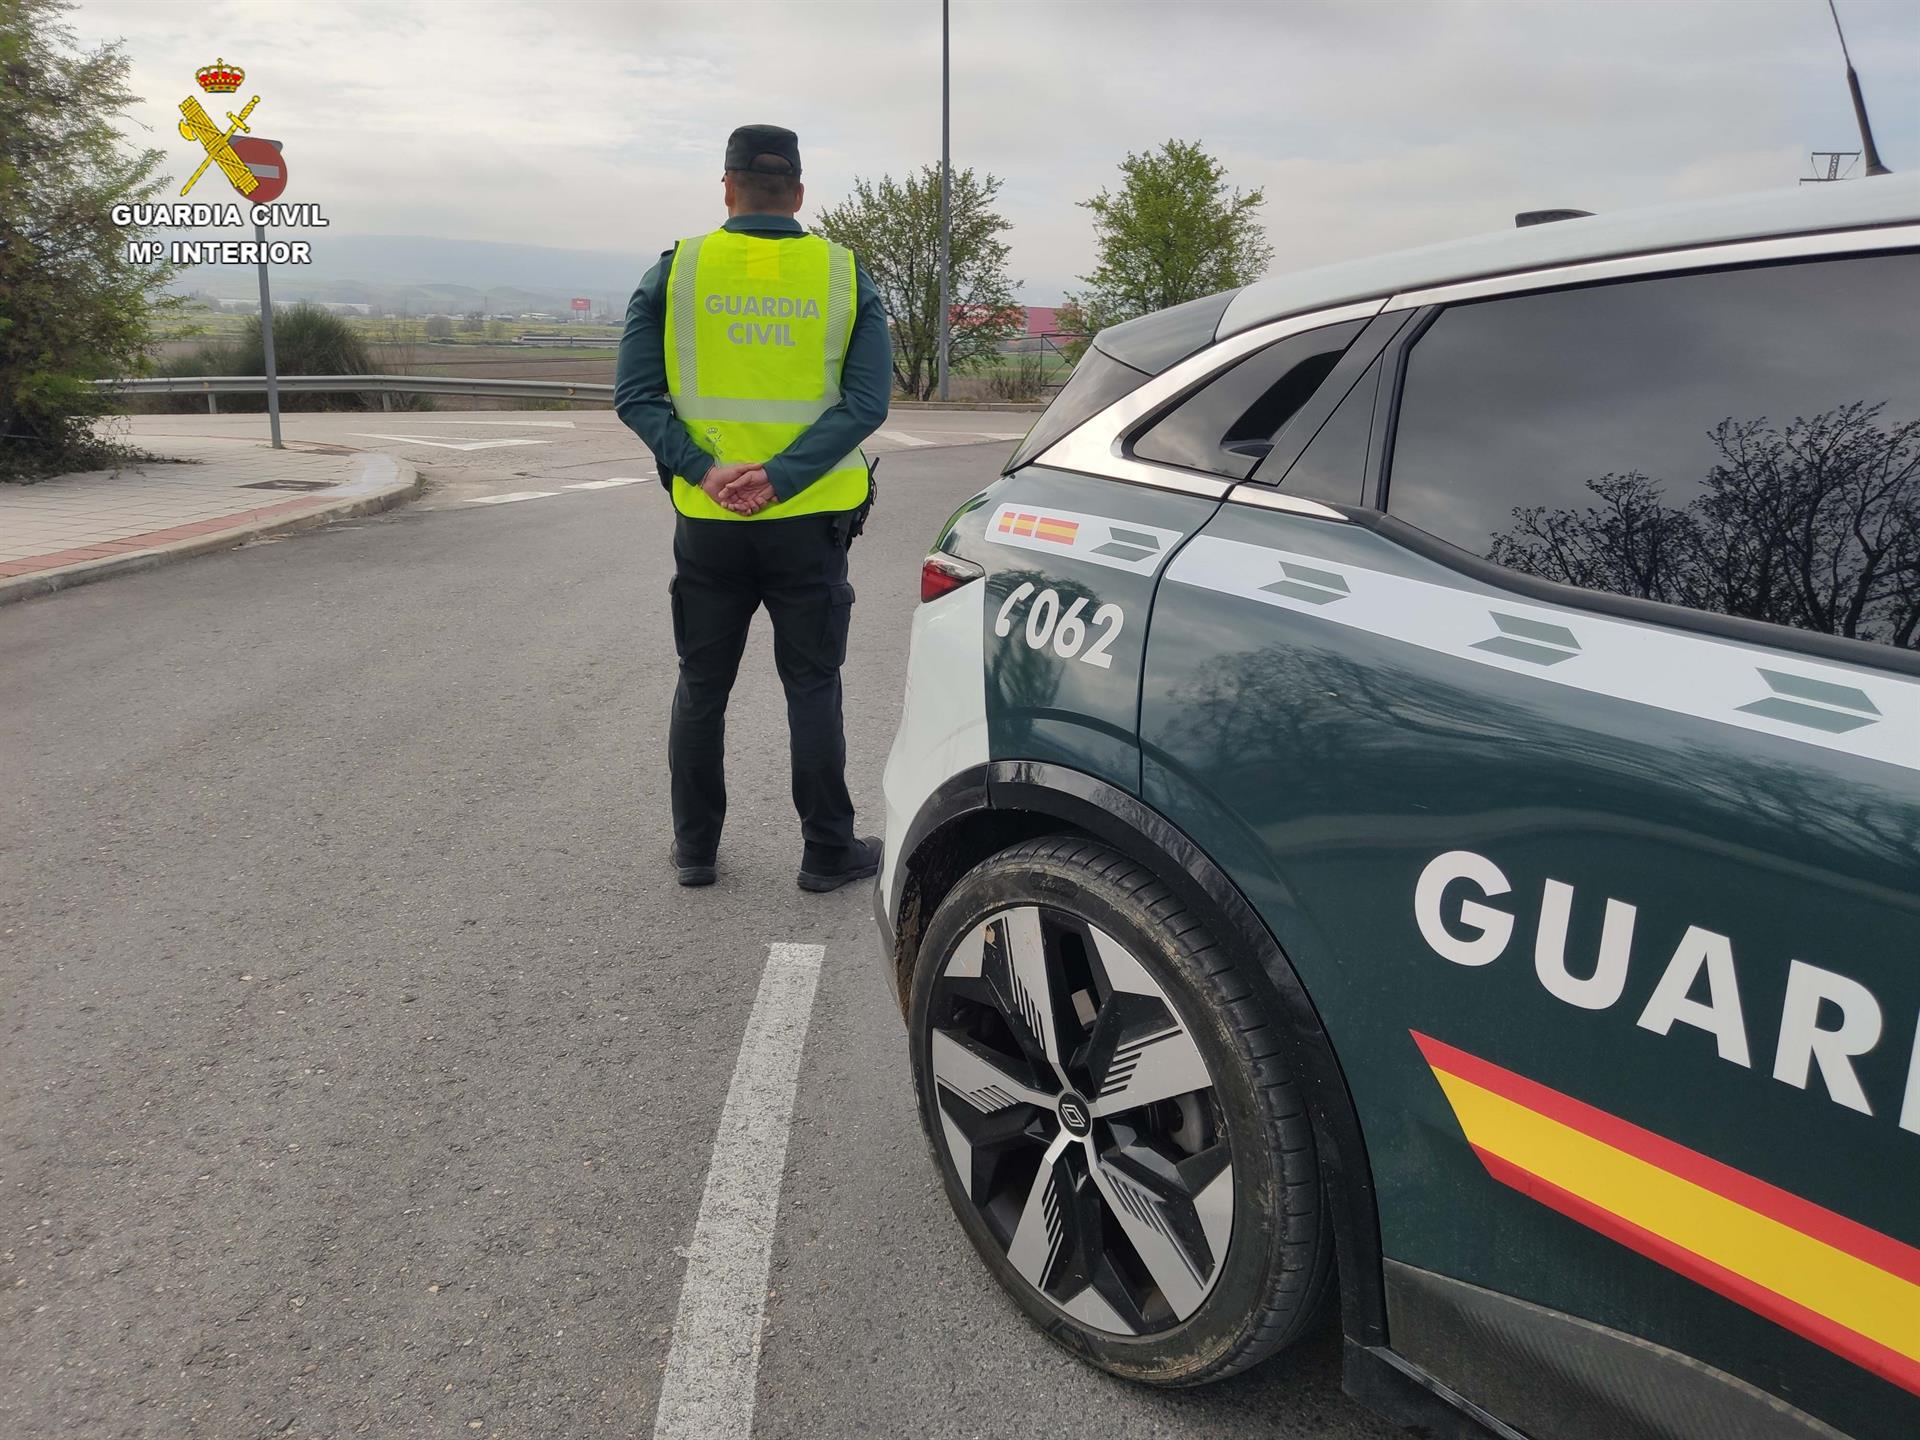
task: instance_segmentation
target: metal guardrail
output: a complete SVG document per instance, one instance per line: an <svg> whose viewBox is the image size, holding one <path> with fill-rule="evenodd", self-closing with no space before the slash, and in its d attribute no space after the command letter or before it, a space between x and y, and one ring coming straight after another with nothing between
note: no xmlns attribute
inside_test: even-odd
<svg viewBox="0 0 1920 1440"><path fill-rule="evenodd" d="M380 394L383 410L390 410L392 394L443 394L481 397L588 400L611 404L614 388L611 384L434 376L367 375L277 376L277 388L282 392L355 393ZM107 379L90 382L97 388L132 394L205 394L209 413L218 413L216 398L221 393L266 393L265 376L186 376Z"/></svg>
<svg viewBox="0 0 1920 1440"><path fill-rule="evenodd" d="M420 393L510 398L569 399L611 404L614 387L608 384L431 376L354 375L350 376L282 376L277 380L280 391L379 393L385 410L391 408L387 398L393 394ZM89 382L97 388L127 393L205 394L211 413L217 413L215 398L222 393L264 393L267 384L263 376L192 376L107 379ZM1045 405L987 401L904 401L896 397L891 403L900 410L1039 411Z"/></svg>

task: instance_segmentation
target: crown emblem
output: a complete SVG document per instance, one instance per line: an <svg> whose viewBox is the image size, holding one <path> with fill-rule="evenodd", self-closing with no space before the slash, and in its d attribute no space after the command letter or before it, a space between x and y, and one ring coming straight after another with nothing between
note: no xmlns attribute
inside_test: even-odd
<svg viewBox="0 0 1920 1440"><path fill-rule="evenodd" d="M245 80L245 71L239 67L228 64L218 57L211 65L203 66L195 72L197 81L204 91L224 94L235 92Z"/></svg>

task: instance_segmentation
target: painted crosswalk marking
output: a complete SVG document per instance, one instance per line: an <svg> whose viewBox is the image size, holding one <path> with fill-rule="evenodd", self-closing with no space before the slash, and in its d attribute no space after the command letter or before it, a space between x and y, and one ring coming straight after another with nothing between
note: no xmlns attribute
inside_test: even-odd
<svg viewBox="0 0 1920 1440"><path fill-rule="evenodd" d="M643 482L639 477L616 477L569 483L563 487L570 490L597 490L624 486Z"/></svg>
<svg viewBox="0 0 1920 1440"><path fill-rule="evenodd" d="M408 423L418 426L468 426L527 428L559 428L572 429L577 427L572 420L502 420L464 419L409 419Z"/></svg>
<svg viewBox="0 0 1920 1440"><path fill-rule="evenodd" d="M536 491L516 491L487 496L469 497L468 503L489 505L511 503L539 498L549 498L558 492Z"/></svg>
<svg viewBox="0 0 1920 1440"><path fill-rule="evenodd" d="M467 452L497 448L518 447L551 444L552 440L535 438L508 438L460 441L437 440L427 436L368 432L348 432L356 438L374 438L404 443Z"/></svg>

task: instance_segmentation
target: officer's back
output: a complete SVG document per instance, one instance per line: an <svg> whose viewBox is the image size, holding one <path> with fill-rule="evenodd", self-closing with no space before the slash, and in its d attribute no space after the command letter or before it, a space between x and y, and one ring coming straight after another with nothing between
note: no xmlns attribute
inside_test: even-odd
<svg viewBox="0 0 1920 1440"><path fill-rule="evenodd" d="M754 125L738 128L728 140L723 187L729 218L719 230L680 241L650 270L632 299L618 364L615 409L652 451L676 510L671 610L679 669L668 748L674 830L671 858L681 885L712 883L726 804L723 761L726 705L754 612L764 603L773 625L775 660L786 694L794 798L804 840L798 882L804 889L827 890L877 872L879 842L857 837L846 781L840 674L854 593L848 578L848 549L871 503L873 480L859 444L884 420L891 386L891 344L879 296L848 249L805 232L794 217L804 199L797 136L781 127ZM768 738L770 727L757 715L746 729L757 741Z"/></svg>

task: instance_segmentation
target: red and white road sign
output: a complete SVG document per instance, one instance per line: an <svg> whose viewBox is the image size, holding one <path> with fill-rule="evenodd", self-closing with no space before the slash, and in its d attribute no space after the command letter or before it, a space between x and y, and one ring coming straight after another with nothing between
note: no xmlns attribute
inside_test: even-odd
<svg viewBox="0 0 1920 1440"><path fill-rule="evenodd" d="M571 309L578 312L585 312L591 309L590 299L583 297L576 297L571 300Z"/></svg>
<svg viewBox="0 0 1920 1440"><path fill-rule="evenodd" d="M260 182L251 195L242 197L255 204L268 204L279 198L287 183L287 170L279 142L255 136L236 136L230 143L235 155Z"/></svg>

